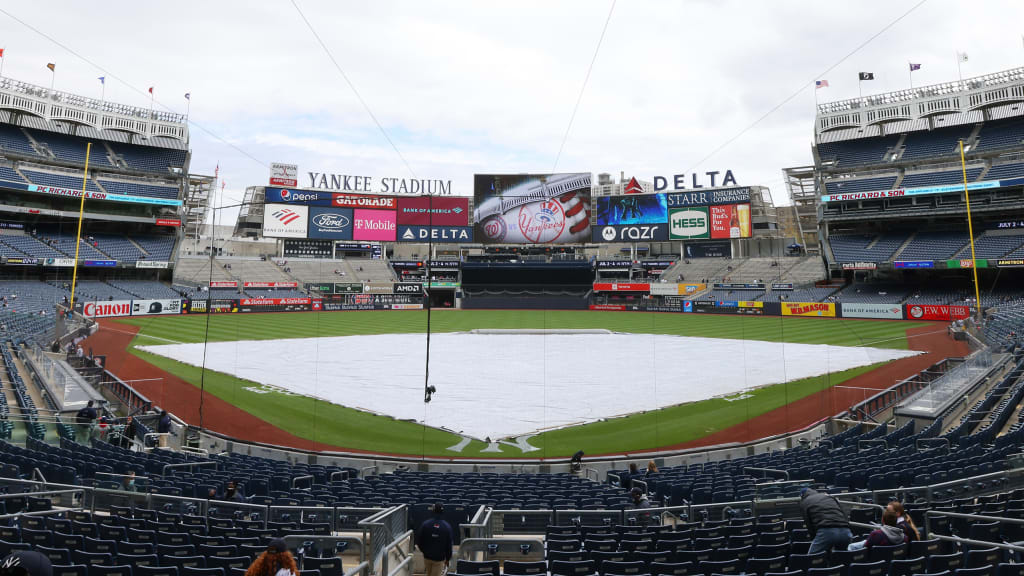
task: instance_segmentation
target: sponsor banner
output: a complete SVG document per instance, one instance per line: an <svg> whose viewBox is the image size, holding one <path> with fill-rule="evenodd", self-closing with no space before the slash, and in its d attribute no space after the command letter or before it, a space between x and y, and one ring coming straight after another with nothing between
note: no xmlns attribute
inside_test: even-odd
<svg viewBox="0 0 1024 576"><path fill-rule="evenodd" d="M957 305L939 305L905 304L906 319L911 320L927 320L950 321L968 318L971 314L971 308L967 306Z"/></svg>
<svg viewBox="0 0 1024 576"><path fill-rule="evenodd" d="M737 301L735 306L742 308L763 308L765 304L761 301Z"/></svg>
<svg viewBox="0 0 1024 576"><path fill-rule="evenodd" d="M269 184L273 186L294 187L298 185L297 176L297 165L273 162L270 167L270 173Z"/></svg>
<svg viewBox="0 0 1024 576"><path fill-rule="evenodd" d="M650 294L653 296L683 296L693 294L706 288L706 284L688 284L666 283L657 282L650 284Z"/></svg>
<svg viewBox="0 0 1024 576"><path fill-rule="evenodd" d="M243 288L298 288L298 282L243 282Z"/></svg>
<svg viewBox="0 0 1024 576"><path fill-rule="evenodd" d="M83 262L85 266L90 267L116 267L117 263L115 260L84 260Z"/></svg>
<svg viewBox="0 0 1024 576"><path fill-rule="evenodd" d="M947 268L953 269L962 268L967 269L972 268L972 265L978 268L988 268L988 261L984 259L978 259L973 261L969 259L953 259L946 261Z"/></svg>
<svg viewBox="0 0 1024 576"><path fill-rule="evenodd" d="M506 175L478 174L474 176L474 236L476 241L488 244L560 244L583 243L591 240L590 216L591 200L591 173L569 173L548 175Z"/></svg>
<svg viewBox="0 0 1024 576"><path fill-rule="evenodd" d="M595 266L599 269L621 269L623 270L631 268L633 263L631 260L598 260Z"/></svg>
<svg viewBox="0 0 1024 576"><path fill-rule="evenodd" d="M322 193L310 191L296 190L288 188L273 188L267 187L264 192L265 198L265 203L274 203L295 204L313 206L332 206L333 199L333 195L329 193Z"/></svg>
<svg viewBox="0 0 1024 576"><path fill-rule="evenodd" d="M323 308L323 299L311 299L311 311L321 311Z"/></svg>
<svg viewBox="0 0 1024 576"><path fill-rule="evenodd" d="M626 305L602 304L592 304L588 306L590 310L620 311L626 311Z"/></svg>
<svg viewBox="0 0 1024 576"><path fill-rule="evenodd" d="M631 194L630 195L608 196L599 197L594 200L596 212L596 222L598 226L613 225L663 224L667 221L668 211L665 194Z"/></svg>
<svg viewBox="0 0 1024 576"><path fill-rule="evenodd" d="M651 284L647 283L594 283L593 287L594 291L603 292L649 292Z"/></svg>
<svg viewBox="0 0 1024 576"><path fill-rule="evenodd" d="M311 298L256 298L254 299L242 299L238 301L238 311L243 312L275 312L308 311L311 307Z"/></svg>
<svg viewBox="0 0 1024 576"><path fill-rule="evenodd" d="M412 294L417 295L423 293L423 287L422 283L397 283L393 285L393 294Z"/></svg>
<svg viewBox="0 0 1024 576"><path fill-rule="evenodd" d="M22 223L16 222L0 221L0 229L24 229L24 224Z"/></svg>
<svg viewBox="0 0 1024 576"><path fill-rule="evenodd" d="M751 238L750 204L733 204L708 207L711 239L738 238Z"/></svg>
<svg viewBox="0 0 1024 576"><path fill-rule="evenodd" d="M460 268L461 262L460 260L430 260L430 268L439 270L441 269L456 270Z"/></svg>
<svg viewBox="0 0 1024 576"><path fill-rule="evenodd" d="M176 219L158 218L155 222L155 226L180 227L181 225L181 219Z"/></svg>
<svg viewBox="0 0 1024 576"><path fill-rule="evenodd" d="M893 264L894 268L899 269L934 268L934 261L894 261Z"/></svg>
<svg viewBox="0 0 1024 576"><path fill-rule="evenodd" d="M135 266L136 268L151 269L166 269L170 267L170 262L163 261L159 261L137 260Z"/></svg>
<svg viewBox="0 0 1024 576"><path fill-rule="evenodd" d="M965 185L961 184L898 189L845 194L834 194L824 195L819 198L823 202L831 202L870 199L876 199L911 196L962 192ZM984 181L967 184L967 190L976 190L997 188L1012 184L1008 181L1002 183L998 181Z"/></svg>
<svg viewBox="0 0 1024 576"><path fill-rule="evenodd" d="M414 226L399 225L397 229L396 242L426 242L444 243L473 242L473 227L468 227Z"/></svg>
<svg viewBox="0 0 1024 576"><path fill-rule="evenodd" d="M337 208L311 207L309 215L308 239L353 240L353 210L349 208Z"/></svg>
<svg viewBox="0 0 1024 576"><path fill-rule="evenodd" d="M643 268L648 269L659 269L663 270L668 268L675 264L675 260L644 260L640 262L640 263Z"/></svg>
<svg viewBox="0 0 1024 576"><path fill-rule="evenodd" d="M706 206L722 204L750 203L750 187L739 187L714 190L666 193L666 199L668 208L678 208L694 206ZM679 187L676 181L677 189Z"/></svg>
<svg viewBox="0 0 1024 576"><path fill-rule="evenodd" d="M131 316L163 315L178 314L181 312L182 301L179 299L166 299L162 300L132 300Z"/></svg>
<svg viewBox="0 0 1024 576"><path fill-rule="evenodd" d="M419 310L424 308L423 303L413 304L405 304L398 303L390 305L392 310Z"/></svg>
<svg viewBox="0 0 1024 576"><path fill-rule="evenodd" d="M688 300L683 302L683 304L682 311L685 313L689 313L693 312L693 302Z"/></svg>
<svg viewBox="0 0 1024 576"><path fill-rule="evenodd" d="M898 304L849 303L844 302L840 304L840 312L842 317L853 318L892 319L898 320L903 318L903 306Z"/></svg>
<svg viewBox="0 0 1024 576"><path fill-rule="evenodd" d="M997 267L1024 267L1024 259L1000 259L996 261Z"/></svg>
<svg viewBox="0 0 1024 576"><path fill-rule="evenodd" d="M396 212L389 210L374 210L356 209L354 212L353 239L363 241L396 241Z"/></svg>
<svg viewBox="0 0 1024 576"><path fill-rule="evenodd" d="M871 262L845 262L841 264L842 270L873 270L877 269L877 263Z"/></svg>
<svg viewBox="0 0 1024 576"><path fill-rule="evenodd" d="M773 291L779 291L786 290L790 291L794 290L794 284L790 283L771 283L771 287Z"/></svg>
<svg viewBox="0 0 1024 576"><path fill-rule="evenodd" d="M700 301L692 302L688 301L684 303L684 312L691 311L695 313L729 314L734 315L764 315L764 307L755 307L739 306L739 302L720 302ZM687 310L687 303L691 304L691 310Z"/></svg>
<svg viewBox="0 0 1024 576"><path fill-rule="evenodd" d="M439 197L423 196L421 197L403 197L397 199L397 225L402 226L467 227L471 226L469 206L469 199L464 197Z"/></svg>
<svg viewBox="0 0 1024 576"><path fill-rule="evenodd" d="M829 303L813 302L809 303L803 302L781 302L782 316L836 317L836 309L834 303Z"/></svg>
<svg viewBox="0 0 1024 576"><path fill-rule="evenodd" d="M309 218L309 207L298 205L274 204L269 203L264 205L263 226L263 236L269 238L306 238L307 234Z"/></svg>
<svg viewBox="0 0 1024 576"><path fill-rule="evenodd" d="M105 200L110 201L140 204L149 204L167 206L181 206L183 201L169 199L107 193L90 191L85 194L86 199ZM82 192L79 190L48 186L29 185L25 188L30 192L59 196L78 198L82 198ZM10 186L6 182L5 186Z"/></svg>
<svg viewBox="0 0 1024 576"><path fill-rule="evenodd" d="M44 262L44 266L65 267L74 267L75 263L75 260L71 258L46 258Z"/></svg>
<svg viewBox="0 0 1024 576"><path fill-rule="evenodd" d="M132 311L132 301L126 300L124 301L110 301L88 302L84 303L82 310L83 316L92 318L122 316L130 316Z"/></svg>
<svg viewBox="0 0 1024 576"><path fill-rule="evenodd" d="M367 282L363 284L363 294L393 294L393 283L377 282Z"/></svg>
<svg viewBox="0 0 1024 576"><path fill-rule="evenodd" d="M183 300L181 314L208 313L208 300Z"/></svg>
<svg viewBox="0 0 1024 576"><path fill-rule="evenodd" d="M752 290L765 290L765 285L762 283L716 283L712 285L714 289L729 289Z"/></svg>
<svg viewBox="0 0 1024 576"><path fill-rule="evenodd" d="M714 242L686 242L684 249L684 258L695 258L712 257L716 258L731 257L731 243L727 241L718 241Z"/></svg>
<svg viewBox="0 0 1024 576"><path fill-rule="evenodd" d="M432 281L428 284L430 288L457 288L461 285L457 282L449 281Z"/></svg>
<svg viewBox="0 0 1024 576"><path fill-rule="evenodd" d="M593 242L626 242L649 241L668 241L668 229L667 224L616 225L609 225L594 227Z"/></svg>
<svg viewBox="0 0 1024 576"><path fill-rule="evenodd" d="M1024 228L1024 220L1011 220L1007 221L999 221L989 222L985 224L986 229L1011 229Z"/></svg>
<svg viewBox="0 0 1024 576"><path fill-rule="evenodd" d="M673 240L680 239L686 240L693 239L710 239L710 227L707 207L692 207L684 209L671 209L669 216L669 238Z"/></svg>
<svg viewBox="0 0 1024 576"><path fill-rule="evenodd" d="M215 299L209 301L209 313L217 314L218 313L237 313L239 310L237 300L229 299Z"/></svg>
<svg viewBox="0 0 1024 576"><path fill-rule="evenodd" d="M389 196L382 196L351 194L333 193L331 206L338 207L380 209L394 210L397 206L397 198Z"/></svg>
<svg viewBox="0 0 1024 576"><path fill-rule="evenodd" d="M213 281L209 283L209 288L238 288L238 281Z"/></svg>

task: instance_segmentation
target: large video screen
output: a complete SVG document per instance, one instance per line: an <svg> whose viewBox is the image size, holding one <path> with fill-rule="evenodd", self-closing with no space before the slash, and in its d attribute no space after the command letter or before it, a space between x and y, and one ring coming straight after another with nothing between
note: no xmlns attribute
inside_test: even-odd
<svg viewBox="0 0 1024 576"><path fill-rule="evenodd" d="M666 196L662 194L630 194L626 195L600 197L595 199L596 219L596 224L601 226L608 225L663 224L668 220L668 210Z"/></svg>
<svg viewBox="0 0 1024 576"><path fill-rule="evenodd" d="M482 243L523 244L555 244L584 243L590 241L591 176L588 172L546 175L474 175L474 205L475 240Z"/></svg>

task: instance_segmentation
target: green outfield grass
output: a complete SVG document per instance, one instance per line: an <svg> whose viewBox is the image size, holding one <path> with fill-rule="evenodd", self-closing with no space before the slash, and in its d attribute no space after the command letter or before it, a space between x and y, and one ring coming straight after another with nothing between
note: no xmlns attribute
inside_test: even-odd
<svg viewBox="0 0 1024 576"><path fill-rule="evenodd" d="M528 442L541 450L525 454L508 445L501 453L480 452L487 444L474 440L458 454L445 449L460 442L459 435L300 396L280 393L256 394L244 389L258 384L208 370L205 379L206 391L297 436L339 447L399 454L472 457L567 456L582 448L589 454L636 451L694 440L737 424L877 368L877 365L752 390L741 400L710 399L538 434ZM438 332L464 331L475 328L603 328L623 332L907 349L906 330L923 325L916 323L834 319L729 316L583 311L443 311L432 314L431 331ZM340 313L211 315L208 340L219 341L319 337L395 333L425 333L426 312L354 311ZM202 342L206 336L206 315L124 319L119 322L140 326L140 332L132 342L131 353L197 386L200 380L200 369L136 349L135 345ZM833 408L823 406L822 418Z"/></svg>

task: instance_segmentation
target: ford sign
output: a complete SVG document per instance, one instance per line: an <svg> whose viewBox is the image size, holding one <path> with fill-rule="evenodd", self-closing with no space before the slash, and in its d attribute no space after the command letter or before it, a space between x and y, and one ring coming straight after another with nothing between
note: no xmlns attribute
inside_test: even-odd
<svg viewBox="0 0 1024 576"><path fill-rule="evenodd" d="M323 231L336 232L340 232L351 225L351 220L343 214L333 213L322 213L313 217L312 223Z"/></svg>

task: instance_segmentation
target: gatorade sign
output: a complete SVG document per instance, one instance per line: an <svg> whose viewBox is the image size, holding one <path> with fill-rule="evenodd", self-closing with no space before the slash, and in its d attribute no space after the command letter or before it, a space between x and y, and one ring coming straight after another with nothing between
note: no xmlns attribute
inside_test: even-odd
<svg viewBox="0 0 1024 576"><path fill-rule="evenodd" d="M705 239L710 238L710 228L707 207L694 207L682 209L671 209L669 215L669 236L670 240L683 239Z"/></svg>

